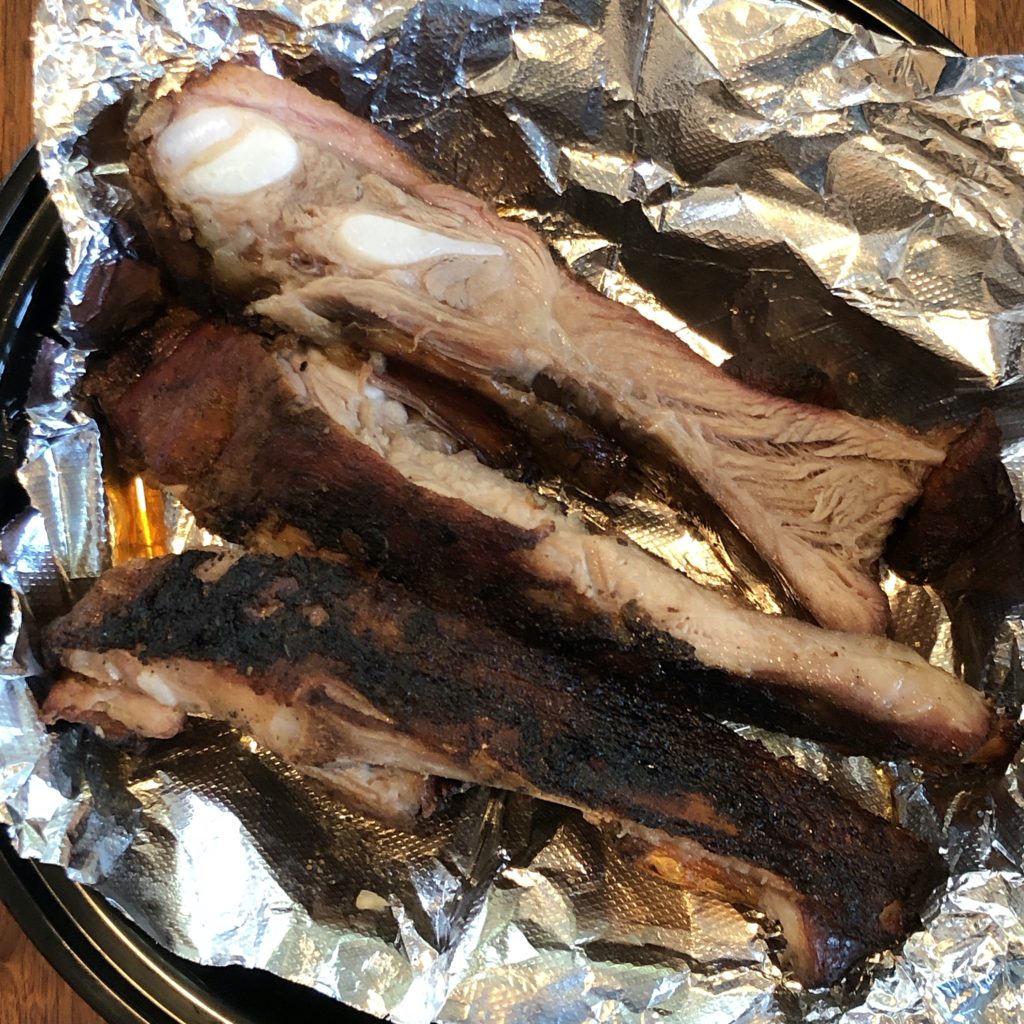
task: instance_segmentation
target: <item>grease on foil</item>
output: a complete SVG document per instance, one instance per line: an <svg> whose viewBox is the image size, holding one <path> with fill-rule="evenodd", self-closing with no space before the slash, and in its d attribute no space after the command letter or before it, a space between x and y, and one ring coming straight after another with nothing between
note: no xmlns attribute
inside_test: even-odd
<svg viewBox="0 0 1024 1024"><path fill-rule="evenodd" d="M145 86L171 90L195 67L245 54L271 72L282 58L333 70L342 99L402 137L429 165L539 229L577 274L653 318L717 364L744 341L744 316L761 342L804 358L826 354L846 406L930 427L991 406L1005 434L1004 461L1019 498L1024 492L1024 239L1024 58L969 60L904 45L786 0L612 0L599 4L545 0L248 0L42 0L36 26L36 114L43 168L67 231L71 274L61 328L71 342L85 338L78 315L96 281L132 244L125 227L124 152L94 128L104 111L132 112ZM32 381L27 456L19 475L33 506L0 540L0 573L13 592L0 672L0 815L20 853L64 866L73 878L93 885L166 947L205 963L258 966L399 1021L841 1021L845 1024L1019 1021L1024 1006L1024 763L1016 762L993 790L942 796L912 767L831 756L811 744L757 734L878 814L900 821L945 849L954 876L927 909L922 930L843 990L812 996L784 979L769 956L775 937L732 907L637 874L590 825L544 805L477 790L463 795L454 811L404 834L344 810L308 781L221 725L197 722L183 738L128 753L78 729L49 736L39 721L29 681L41 673L26 639L109 562L215 542L170 498L102 466L97 426L68 400L84 361L78 349L46 340ZM952 619L936 593L885 577L898 638L1010 700L1024 694L1024 596L1001 607L972 657L957 649L957 631L975 625L960 608ZM636 539L696 577L770 611L786 607L710 531L653 502L586 512L620 519ZM774 310L805 311L814 286L857 307L861 321L817 297L812 315L777 324Z"/></svg>

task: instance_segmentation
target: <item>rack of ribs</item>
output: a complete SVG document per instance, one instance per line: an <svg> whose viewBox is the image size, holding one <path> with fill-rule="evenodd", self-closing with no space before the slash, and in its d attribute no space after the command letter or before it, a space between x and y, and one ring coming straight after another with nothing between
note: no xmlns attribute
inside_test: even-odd
<svg viewBox="0 0 1024 1024"><path fill-rule="evenodd" d="M434 776L522 792L575 809L627 840L643 865L671 881L698 885L728 899L755 907L782 925L789 966L805 985L830 984L864 956L898 941L912 924L921 899L941 876L939 858L915 837L852 804L796 766L636 681L600 674L584 664L526 644L462 614L434 607L397 584L318 558L264 556L196 550L110 569L75 608L46 631L46 650L59 675L43 709L48 719L79 721L140 735L173 736L189 712L232 722L292 764L328 769L340 759L395 773L392 779Z"/></svg>

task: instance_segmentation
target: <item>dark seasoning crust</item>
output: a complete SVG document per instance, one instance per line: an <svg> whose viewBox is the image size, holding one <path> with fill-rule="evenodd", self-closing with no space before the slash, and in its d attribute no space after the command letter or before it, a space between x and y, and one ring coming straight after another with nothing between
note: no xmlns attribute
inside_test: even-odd
<svg viewBox="0 0 1024 1024"><path fill-rule="evenodd" d="M244 556L214 582L205 582L194 571L219 555L196 551L151 563L123 589L101 604L93 620L59 622L49 639L53 650L127 650L147 664L176 659L228 666L248 676L256 693L269 688L284 704L298 697L306 679L332 675L362 695L403 733L442 750L471 772L480 753L527 781L535 792L697 842L707 849L771 871L793 884L806 914L828 937L826 978L833 981L858 955L892 941L910 922L918 897L940 876L939 861L918 839L837 798L830 788L730 731L646 690L642 680L597 677L578 664L517 643L481 624L432 608L404 590L317 559ZM714 811L708 822L684 811L687 796L701 795ZM330 693L300 697L330 708Z"/></svg>
<svg viewBox="0 0 1024 1024"><path fill-rule="evenodd" d="M248 332L218 322L167 327L165 321L152 333L158 344L147 376L136 377L141 366L150 362L148 337L90 374L88 389L118 433L124 459L166 486L186 485L185 503L212 531L241 543L261 542L283 527L296 527L309 537L308 551L340 554L424 593L441 604L493 618L527 638L542 636L569 653L595 648L622 666L657 674L663 643L672 643L675 659L712 680L723 675L705 668L679 643L637 623L629 635L603 614L569 603L563 590L545 586L520 561L521 554L534 548L542 535L482 514L465 503L420 489L335 424L318 407L297 404L282 382L271 343ZM202 374L187 372L189 366L203 366Z"/></svg>
<svg viewBox="0 0 1024 1024"><path fill-rule="evenodd" d="M560 281L551 315L578 334L572 348L580 347L593 356L585 340L593 335L606 352L617 348L604 337L610 329L636 338L641 350L649 354L665 383L710 374L707 396L729 381L630 308L609 302L555 270L546 249L537 250L535 237L493 217L476 199L441 184L382 133L330 103L316 99L300 87L231 65L191 78L177 95L156 100L133 130L131 176L140 197L140 209L149 234L178 279L200 288L213 287L221 297L247 304L255 299L277 297L283 302L268 301L260 308L280 324L313 334L321 342L333 336L332 321L345 329L354 316L378 325L388 320L396 329L380 331L379 350L405 357L449 376L453 369L469 387L491 388L495 374L529 392L546 381L562 394L547 404L571 409L577 423L600 434L613 428L616 444L630 446L631 428L645 424L644 396L653 386L649 379L638 389L621 388L589 373L584 365L558 368L556 360L536 377L521 374L518 358L491 365L486 351L461 352L456 338L444 339L448 316L439 306L407 316L391 315L379 289L361 289L356 278L346 279L331 244L319 248L309 224L322 214L326 226L350 200L364 200L416 216L416 202L451 215L498 239L517 237L509 252L523 243L535 256L539 302L548 285ZM269 184L265 201L254 211L232 200L222 206L228 220L220 225L217 205L194 200L173 185L178 173L168 171L175 164L159 152L163 131L181 110L193 111L204 103L225 104L237 110L259 111L291 130L302 156L301 171L290 181ZM911 464L932 464L942 453L903 436L903 456L874 454L879 473L894 472L888 483L902 498L912 496L895 478L919 472ZM857 624L823 611L814 613L836 627L883 632L886 607L881 591L867 583L849 600L866 604L851 612ZM724 390L739 408L767 397L731 383ZM843 437L855 421L819 411L812 421L827 423ZM836 591L846 591L846 585L828 589L832 597L818 597L790 578L805 601L844 602ZM769 455L753 435L749 446L737 443L732 454ZM872 561L867 552L875 543L864 538L865 551L850 539L850 558ZM231 226L238 216L253 218L254 237L245 230L233 236ZM793 409L790 403L774 403L775 415L803 417L809 408ZM837 517L835 522L858 522L870 533L873 513ZM762 554L770 560L782 556L783 547L761 539ZM715 488L718 502L732 502L730 487ZM690 404L685 386L671 401ZM465 322L466 338L475 337L478 324ZM785 532L794 517L787 511L778 527ZM597 355L595 368L616 365ZM689 373L676 373L681 360L689 366ZM746 529L761 530L756 515ZM773 501L762 488L757 501ZM702 408L702 396L692 396L696 408ZM402 332L416 336L413 344L402 338ZM500 329L516 333L513 321ZM724 454L721 464L730 467L733 460ZM544 406L544 396L537 392L532 397ZM843 488L845 495L856 494L859 488ZM616 412L619 395L627 406ZM428 288L436 300L436 281ZM885 504L884 516L897 511ZM794 505L791 493L782 505ZM456 295L452 307L463 309ZM306 254L316 252L310 267ZM494 283L485 283L481 295ZM481 271L485 278L494 268Z"/></svg>

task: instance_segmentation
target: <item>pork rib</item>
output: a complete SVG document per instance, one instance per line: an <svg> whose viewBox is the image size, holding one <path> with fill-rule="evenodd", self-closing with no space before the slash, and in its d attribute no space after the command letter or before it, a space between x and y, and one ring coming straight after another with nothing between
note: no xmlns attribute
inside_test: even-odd
<svg viewBox="0 0 1024 1024"><path fill-rule="evenodd" d="M323 762L305 763L288 742L288 733L259 713L264 706L257 698L232 688L215 672L211 673L203 666L193 666L186 675L165 667L155 670L141 668L136 659L114 651L102 656L82 650L67 653L66 664L78 666L79 672L65 670L48 694L44 709L45 720L51 724L61 720L89 725L108 741L137 737L168 739L185 729L188 711L216 717L249 729L266 749L273 750L302 772L328 784L345 802L389 823L408 827L416 818L432 814L440 800L441 779L389 765L370 763L353 756L344 748L342 736ZM163 679L178 680L170 690Z"/></svg>
<svg viewBox="0 0 1024 1024"><path fill-rule="evenodd" d="M239 724L286 759L310 766L334 761L339 750L369 764L520 791L580 810L641 844L646 862L668 878L706 884L719 894L762 909L782 924L794 973L809 986L833 982L865 954L890 945L905 935L923 895L940 874L938 858L909 834L851 804L786 761L776 761L759 745L622 679L607 679L451 612L438 611L386 580L360 577L326 561L195 551L113 569L47 636L47 648L71 675L57 685L44 709L49 718L88 719L98 703L108 718L117 720L122 706L118 693L173 714L200 712ZM89 686L104 696L79 716ZM131 711L129 727L138 731L144 718Z"/></svg>
<svg viewBox="0 0 1024 1024"><path fill-rule="evenodd" d="M278 324L327 341L354 317L393 325L377 339L400 347L404 358L452 368L460 377L512 382L526 390L546 380L596 423L628 437L637 435L691 475L790 584L819 623L853 632L883 632L887 619L886 600L871 573L893 522L915 498L926 470L943 461L942 449L899 428L760 393L731 378L640 315L581 286L556 266L543 242L525 226L500 220L483 202L434 180L381 131L297 86L240 66L225 66L152 105L134 131L133 179L147 225L177 273L206 277ZM195 245L208 254L208 267L198 268Z"/></svg>
<svg viewBox="0 0 1024 1024"><path fill-rule="evenodd" d="M653 678L663 675L681 698L718 714L839 740L849 749L915 756L930 763L995 758L1006 752L1002 726L980 693L889 639L835 633L797 620L746 610L691 581L621 538L595 533L529 488L484 465L383 394L371 363L349 352L343 360L283 339L277 348L258 335L228 324L197 323L186 318L165 323L152 339L89 371L88 386L121 439L123 456L178 493L202 525L230 539L276 553L333 552L349 556L441 603L493 620L526 638L542 635L561 648Z"/></svg>

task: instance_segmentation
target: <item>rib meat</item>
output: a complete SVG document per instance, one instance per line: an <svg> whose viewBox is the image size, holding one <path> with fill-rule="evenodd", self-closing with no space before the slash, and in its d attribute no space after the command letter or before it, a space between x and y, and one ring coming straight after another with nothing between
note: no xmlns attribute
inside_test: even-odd
<svg viewBox="0 0 1024 1024"><path fill-rule="evenodd" d="M679 698L720 714L840 740L848 749L913 755L929 762L994 759L1007 751L1002 726L980 693L902 646L882 638L841 634L792 619L747 610L694 583L621 538L592 532L553 502L481 463L382 393L373 365L350 352L344 360L282 339L276 348L259 336L228 324L197 324L187 319L168 322L154 340L89 371L88 384L120 438L125 458L177 492L202 525L230 539L276 553L331 552L351 558L448 606L497 622L523 637L544 637L561 649L667 684Z"/></svg>
<svg viewBox="0 0 1024 1024"><path fill-rule="evenodd" d="M641 846L646 864L672 880L706 884L715 892L761 909L782 925L794 974L809 986L834 982L860 957L898 941L912 923L920 900L940 874L938 858L913 836L845 801L787 761L776 761L759 745L624 680L599 677L571 662L513 640L471 619L435 609L381 578L363 578L325 560L195 551L113 569L47 636L48 649L69 674L55 688L44 710L50 719L89 719L98 704L109 719L117 719L126 701L151 702L164 715L198 712L236 723L287 760L311 766L335 761L339 750L366 763L519 791L577 809ZM127 727L144 731L145 717L131 710ZM82 695L91 687L104 693L90 708Z"/></svg>
<svg viewBox="0 0 1024 1024"><path fill-rule="evenodd" d="M1013 512L1016 506L1013 489L1000 456L1002 433L991 411L985 410L950 445L946 461L927 480L920 499L909 511L890 539L886 554L886 561L904 577L913 581L940 584L952 566L968 549L991 531L1002 517Z"/></svg>
<svg viewBox="0 0 1024 1024"><path fill-rule="evenodd" d="M202 666L192 666L186 674L163 665L155 669L141 668L135 659L113 651L102 657L80 649L66 654L66 670L49 692L43 715L50 725L60 720L88 724L109 741L138 737L168 739L184 730L188 712L215 716L249 729L263 746L288 759L299 770L330 785L345 801L384 821L406 826L420 816L429 816L437 806L442 781L420 772L363 761L346 750L340 735L335 747L323 753L324 763L306 763L288 741L288 732L259 712L265 706L259 699L231 687L222 676Z"/></svg>
<svg viewBox="0 0 1024 1024"><path fill-rule="evenodd" d="M574 281L556 266L543 241L523 225L500 220L483 202L434 180L378 129L296 86L244 67L225 66L151 105L134 132L133 180L150 232L177 273L207 279L281 325L319 341L332 340L354 318L395 327L374 337L410 361L422 361L488 387L496 380L529 390L547 382L599 427L652 448L694 478L786 580L820 623L849 632L884 632L887 603L872 574L891 524L916 497L925 472L943 461L943 450L905 430L755 391L703 360L658 326Z"/></svg>

